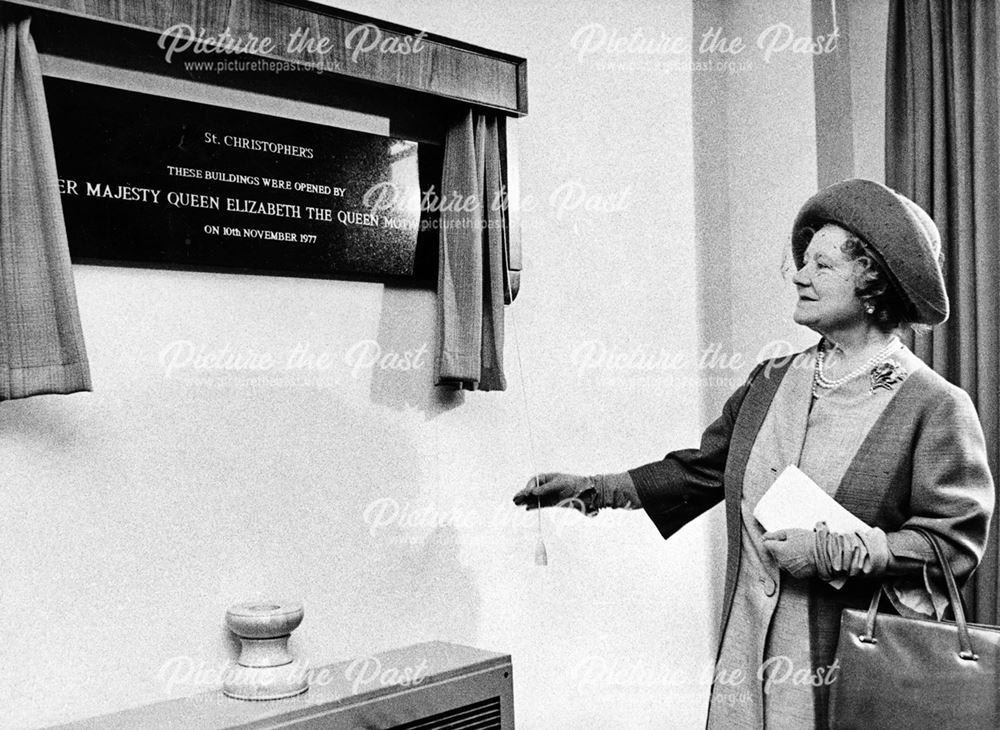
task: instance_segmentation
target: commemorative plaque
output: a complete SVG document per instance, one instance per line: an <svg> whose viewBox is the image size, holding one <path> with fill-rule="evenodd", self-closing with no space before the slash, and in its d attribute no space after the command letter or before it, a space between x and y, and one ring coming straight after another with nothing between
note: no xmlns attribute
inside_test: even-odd
<svg viewBox="0 0 1000 730"><path fill-rule="evenodd" d="M228 108L48 77L45 86L64 212L72 261L321 276L433 278L431 249L436 245L435 221L421 215L421 201L440 179L441 154L438 146Z"/></svg>

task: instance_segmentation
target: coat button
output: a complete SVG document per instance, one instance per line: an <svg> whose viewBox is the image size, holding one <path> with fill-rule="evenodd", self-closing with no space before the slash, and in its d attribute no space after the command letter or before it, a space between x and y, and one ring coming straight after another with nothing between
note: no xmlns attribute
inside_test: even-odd
<svg viewBox="0 0 1000 730"><path fill-rule="evenodd" d="M769 597L773 596L775 594L777 587L776 582L771 578L763 575L760 579L765 595Z"/></svg>

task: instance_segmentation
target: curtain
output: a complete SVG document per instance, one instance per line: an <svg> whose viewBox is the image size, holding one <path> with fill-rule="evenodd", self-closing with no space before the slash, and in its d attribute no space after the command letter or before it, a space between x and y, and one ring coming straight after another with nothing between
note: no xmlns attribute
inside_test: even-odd
<svg viewBox="0 0 1000 730"><path fill-rule="evenodd" d="M505 266L506 234L502 197L498 123L496 118L471 111L463 112L447 133L444 151L437 296L439 345L435 360L435 385L471 390L506 390L503 368Z"/></svg>
<svg viewBox="0 0 1000 730"><path fill-rule="evenodd" d="M77 306L39 60L29 29L29 18L11 19L9 15L0 14L0 401L48 393L68 393L91 390L91 382Z"/></svg>
<svg viewBox="0 0 1000 730"><path fill-rule="evenodd" d="M938 372L967 391L976 404L985 433L993 476L997 477L1000 412L998 408L1000 319L998 253L1000 246L1000 174L998 168L997 4L992 0L892 0L889 15L886 81L886 183L924 207L937 223L942 235L945 275L952 307L951 319L931 332L916 334L914 350ZM998 624L998 515L994 518L986 556L967 592L976 621Z"/></svg>

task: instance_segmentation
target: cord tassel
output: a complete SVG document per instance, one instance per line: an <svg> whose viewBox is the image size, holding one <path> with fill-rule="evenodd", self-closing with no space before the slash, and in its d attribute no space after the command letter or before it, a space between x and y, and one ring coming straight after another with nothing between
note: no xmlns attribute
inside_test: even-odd
<svg viewBox="0 0 1000 730"><path fill-rule="evenodd" d="M538 534L535 551L535 564L539 566L547 566L547 552L542 533L541 510L541 498L538 496ZM536 486L537 484L537 476L536 478Z"/></svg>

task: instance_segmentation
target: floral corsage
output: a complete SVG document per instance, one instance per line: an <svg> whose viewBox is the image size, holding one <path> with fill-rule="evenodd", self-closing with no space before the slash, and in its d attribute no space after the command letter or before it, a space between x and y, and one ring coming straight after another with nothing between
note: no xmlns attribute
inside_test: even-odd
<svg viewBox="0 0 1000 730"><path fill-rule="evenodd" d="M890 390L905 379L907 375L906 369L896 360L889 360L873 367L870 373L870 392L874 393L877 388L882 388Z"/></svg>

